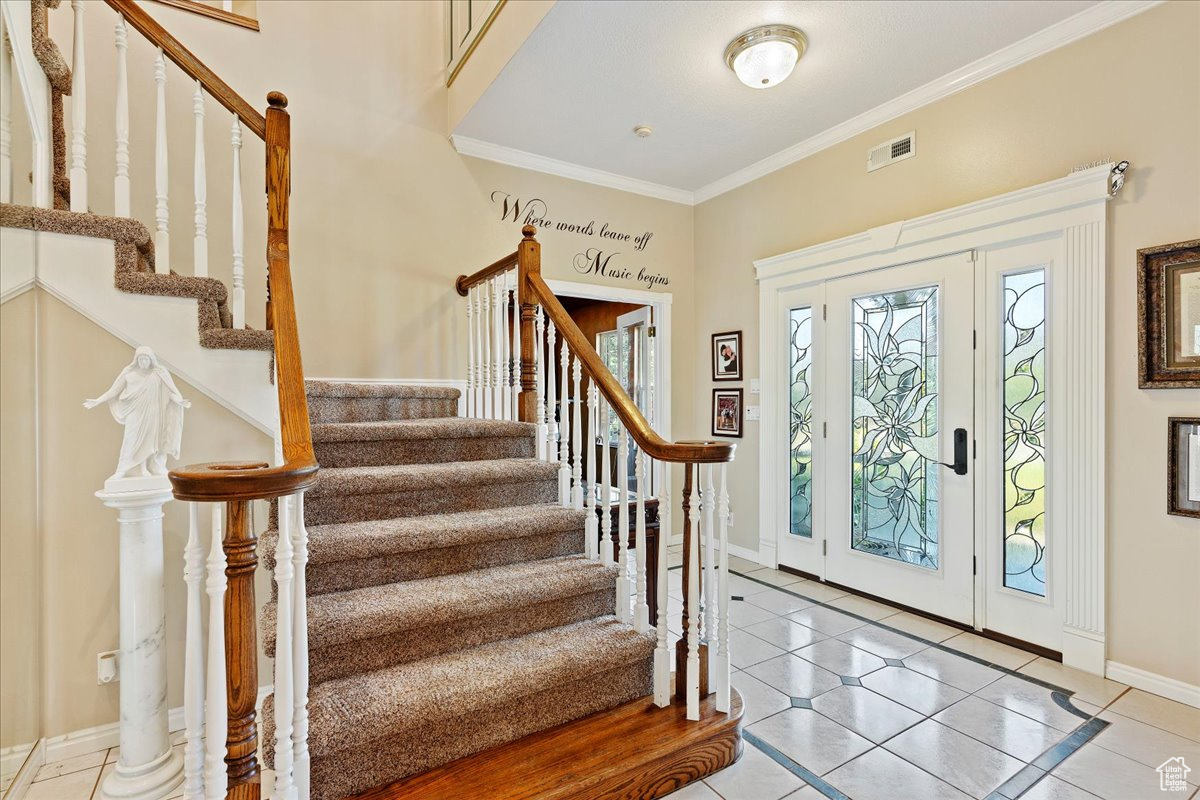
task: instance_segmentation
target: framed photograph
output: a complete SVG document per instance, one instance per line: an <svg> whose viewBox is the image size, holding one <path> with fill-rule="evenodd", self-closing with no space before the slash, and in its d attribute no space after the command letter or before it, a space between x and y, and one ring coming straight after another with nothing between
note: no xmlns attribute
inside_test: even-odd
<svg viewBox="0 0 1200 800"><path fill-rule="evenodd" d="M717 333L712 335L712 359L713 381L737 381L742 379L741 353L742 331L731 331L733 332Z"/></svg>
<svg viewBox="0 0 1200 800"><path fill-rule="evenodd" d="M741 438L743 419L743 393L741 388L735 389L713 389L712 435Z"/></svg>
<svg viewBox="0 0 1200 800"><path fill-rule="evenodd" d="M1200 388L1200 239L1138 250L1137 258L1139 347L1139 388Z"/></svg>
<svg viewBox="0 0 1200 800"><path fill-rule="evenodd" d="M1200 417L1173 417L1168 420L1169 437L1168 486L1168 514L1200 518Z"/></svg>

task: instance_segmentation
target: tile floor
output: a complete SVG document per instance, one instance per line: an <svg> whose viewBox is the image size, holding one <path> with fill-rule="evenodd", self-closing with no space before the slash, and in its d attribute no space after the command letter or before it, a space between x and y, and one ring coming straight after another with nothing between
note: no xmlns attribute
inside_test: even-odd
<svg viewBox="0 0 1200 800"><path fill-rule="evenodd" d="M732 678L744 701L745 754L735 765L671 795L672 800L877 800L1058 800L1196 798L1200 792L1192 783L1185 792L1161 792L1155 767L1170 758L1182 757L1200 778L1200 710L1084 673L972 634L813 582L733 557L731 620ZM99 782L116 761L116 748L43 765L25 800L93 800L100 797ZM672 570L669 577L670 618L676 634L682 601L680 573ZM272 782L269 773L264 780L265 798Z"/></svg>
<svg viewBox="0 0 1200 800"><path fill-rule="evenodd" d="M1200 796L1200 709L1160 698L949 626L821 584L731 557L733 603L730 614L733 681L744 699L745 756L733 766L671 795L672 800L815 800L822 798L861 800L1078 800L1104 798L1108 800ZM1194 766L1186 792L1161 792L1156 766L1178 755ZM669 582L670 619L677 620L682 601L680 573L672 571Z"/></svg>

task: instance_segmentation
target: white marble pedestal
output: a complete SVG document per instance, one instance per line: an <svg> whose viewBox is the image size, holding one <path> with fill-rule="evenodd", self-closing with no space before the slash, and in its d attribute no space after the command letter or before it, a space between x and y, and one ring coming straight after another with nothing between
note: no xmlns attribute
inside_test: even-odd
<svg viewBox="0 0 1200 800"><path fill-rule="evenodd" d="M183 781L183 759L171 746L168 733L163 544L163 505L173 497L166 475L106 480L104 491L95 493L107 506L117 509L120 532L120 703L120 746L118 763L102 783L100 796L106 800L162 800L176 793Z"/></svg>

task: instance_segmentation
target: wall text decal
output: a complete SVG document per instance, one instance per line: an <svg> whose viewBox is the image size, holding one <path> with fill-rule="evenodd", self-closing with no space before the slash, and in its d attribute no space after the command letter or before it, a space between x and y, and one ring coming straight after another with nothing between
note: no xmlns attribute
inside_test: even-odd
<svg viewBox="0 0 1200 800"><path fill-rule="evenodd" d="M538 197L523 199L502 190L494 190L490 196L492 203L498 207L501 220L520 225L534 225L541 232L558 232L580 236L599 241L599 246L587 246L572 258L572 269L583 275L593 275L610 280L636 282L650 288L670 286L670 280L667 276L625 262L623 251L612 248L632 245L632 253L644 253L654 234L650 231L635 234L621 230L609 222L590 219L585 222L551 219L547 202Z"/></svg>

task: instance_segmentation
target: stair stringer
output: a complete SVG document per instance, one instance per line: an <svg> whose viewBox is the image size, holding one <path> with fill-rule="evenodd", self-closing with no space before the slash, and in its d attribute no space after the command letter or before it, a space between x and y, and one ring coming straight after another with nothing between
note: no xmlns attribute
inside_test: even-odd
<svg viewBox="0 0 1200 800"><path fill-rule="evenodd" d="M271 352L256 350L211 349L202 347L198 338L196 299L127 293L117 289L112 279L116 245L111 239L11 228L0 228L0 250L19 263L27 259L34 264L36 284L105 330L133 347L150 345L167 368L224 407L267 434L275 434L277 393L270 381Z"/></svg>

